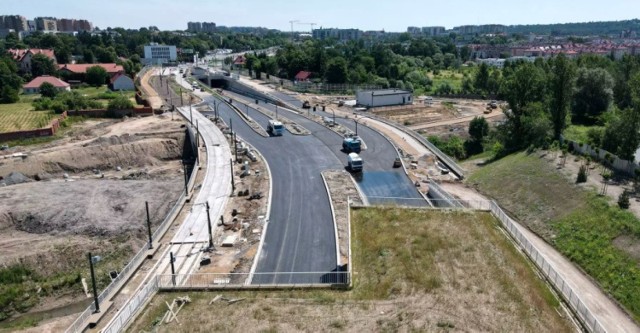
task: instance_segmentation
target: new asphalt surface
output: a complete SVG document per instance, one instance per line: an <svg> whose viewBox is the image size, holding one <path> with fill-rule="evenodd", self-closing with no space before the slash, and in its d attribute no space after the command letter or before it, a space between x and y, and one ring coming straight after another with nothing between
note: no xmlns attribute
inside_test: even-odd
<svg viewBox="0 0 640 333"><path fill-rule="evenodd" d="M243 139L258 149L266 159L272 173L273 193L270 219L265 239L252 283L296 283L321 282L325 273L335 271L337 267L336 241L329 199L321 175L323 170L340 168L342 165L335 155L323 142L314 136L295 136L286 131L283 136L266 138L259 135L238 116L236 112L223 103L219 103L219 115L228 124L232 121L234 131ZM265 129L269 118L255 111L249 115ZM315 274L289 274L293 272L318 272ZM214 98L209 97L205 101L211 104Z"/></svg>

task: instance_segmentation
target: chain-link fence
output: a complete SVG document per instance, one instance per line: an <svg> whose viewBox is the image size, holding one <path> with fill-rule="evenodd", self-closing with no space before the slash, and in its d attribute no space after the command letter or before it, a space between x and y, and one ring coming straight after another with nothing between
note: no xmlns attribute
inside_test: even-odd
<svg viewBox="0 0 640 333"><path fill-rule="evenodd" d="M598 333L607 331L602 326L598 320L586 306L581 299L540 253L536 248L520 231L515 224L494 201L490 202L492 214L501 221L504 227L541 271L551 284L565 300L589 331Z"/></svg>

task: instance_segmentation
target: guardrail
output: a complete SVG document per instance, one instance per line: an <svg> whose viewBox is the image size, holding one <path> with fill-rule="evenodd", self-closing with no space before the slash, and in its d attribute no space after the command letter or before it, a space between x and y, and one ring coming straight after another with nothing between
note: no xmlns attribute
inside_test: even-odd
<svg viewBox="0 0 640 333"><path fill-rule="evenodd" d="M148 244L142 248L122 270L118 275L98 296L98 302L101 303L109 297L110 297L112 292L122 287L120 284L128 280L135 271L142 263L147 256ZM153 234L152 239L156 240L164 234L170 226L175 214L182 206L186 197L184 189L180 196L169 212ZM74 332L81 332L86 328L88 319L95 311L95 304L92 302L69 327L65 332L69 333ZM192 172L190 179L188 183L188 187L192 188L195 182L197 172ZM199 162L196 158L193 171L198 168Z"/></svg>
<svg viewBox="0 0 640 333"><path fill-rule="evenodd" d="M408 134L416 140L423 144L430 150L452 171L461 179L464 179L465 170L463 169L454 161L447 155L421 135L414 131L410 129L372 114L370 115L366 115L370 118L384 123Z"/></svg>
<svg viewBox="0 0 640 333"><path fill-rule="evenodd" d="M224 273L180 274L175 275L169 274L157 275L158 288L163 291L182 290L243 289L288 288L291 287L328 287L338 285L349 285L351 278L351 271L339 272L333 272L288 272L258 273ZM253 280L250 284L244 283L250 278Z"/></svg>

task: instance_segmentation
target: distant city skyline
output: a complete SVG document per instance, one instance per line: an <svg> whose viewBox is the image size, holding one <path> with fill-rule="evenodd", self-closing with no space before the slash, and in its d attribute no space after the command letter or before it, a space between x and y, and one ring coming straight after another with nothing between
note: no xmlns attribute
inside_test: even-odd
<svg viewBox="0 0 640 333"><path fill-rule="evenodd" d="M383 30L391 32L403 32L410 26L443 26L448 29L463 25L501 24L506 25L531 24L572 23L595 21L633 20L633 13L640 13L640 0L615 0L606 2L591 0L564 2L549 0L521 3L515 1L497 0L490 3L467 0L458 0L453 8L450 2L397 0L372 3L364 0L340 1L336 0L295 2L283 0L246 0L241 2L236 0L218 0L214 2L205 2L201 0L149 0L141 1L119 0L102 1L92 0L77 1L59 0L54 2L38 0L22 0L3 3L1 15L21 15L31 19L41 16L50 16L60 18L87 19L100 29L119 27L137 29L141 27L156 26L162 30L187 30L187 22L214 22L219 26L257 26L286 31L292 29L289 21L296 20L303 23L315 23L314 28L355 28L363 30ZM294 31L309 31L311 26L307 24L294 24Z"/></svg>

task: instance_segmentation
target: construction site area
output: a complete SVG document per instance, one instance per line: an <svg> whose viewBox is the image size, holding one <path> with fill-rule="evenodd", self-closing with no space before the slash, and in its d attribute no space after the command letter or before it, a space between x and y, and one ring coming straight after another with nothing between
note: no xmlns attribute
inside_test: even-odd
<svg viewBox="0 0 640 333"><path fill-rule="evenodd" d="M21 327L51 317L59 317L75 313L87 305L90 295L86 285L91 285L87 256L90 251L94 256L98 286L102 289L147 241L145 202L149 204L149 213L153 230L165 217L180 195L184 187L185 129L184 120L165 114L141 118L87 120L75 126L61 139L42 145L12 147L0 153L0 250L0 265L4 272L0 286L3 297L0 301L0 318L5 319L0 329Z"/></svg>

